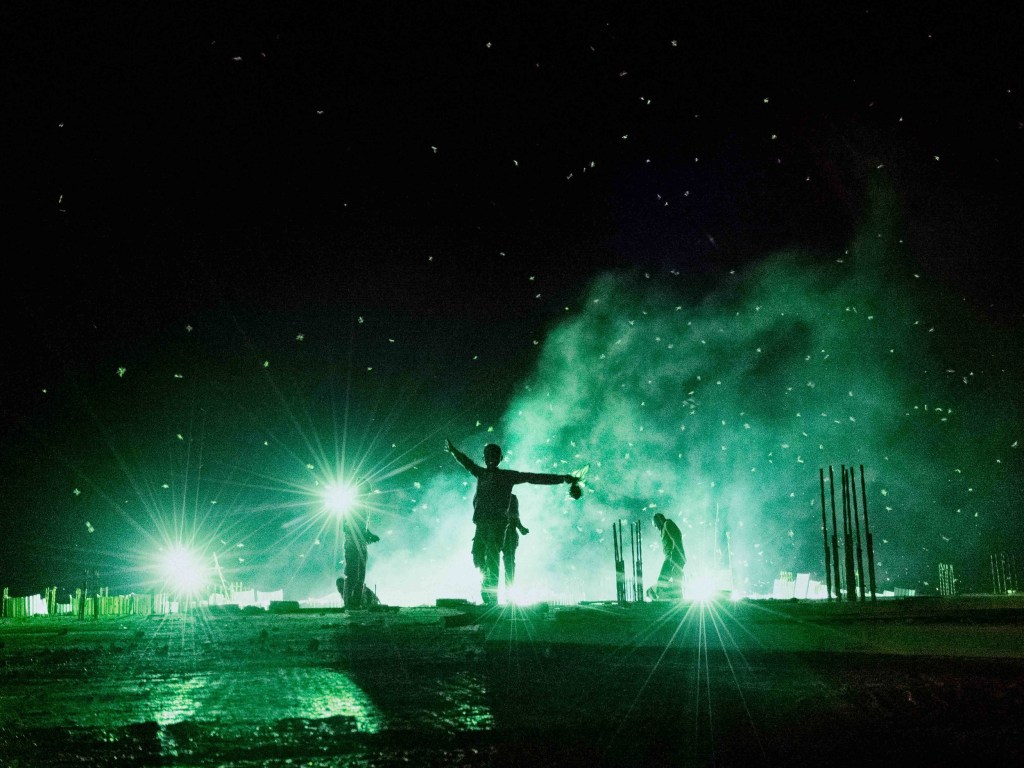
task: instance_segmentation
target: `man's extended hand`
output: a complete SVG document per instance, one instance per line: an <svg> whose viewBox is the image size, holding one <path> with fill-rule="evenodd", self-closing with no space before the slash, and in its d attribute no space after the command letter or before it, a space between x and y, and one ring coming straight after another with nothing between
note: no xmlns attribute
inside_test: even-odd
<svg viewBox="0 0 1024 768"><path fill-rule="evenodd" d="M366 539L367 543L375 543L380 541L380 537L375 534L371 532L367 531L366 534Z"/></svg>
<svg viewBox="0 0 1024 768"><path fill-rule="evenodd" d="M446 442L445 449L447 452L452 453L456 450L450 439L446 438Z"/></svg>

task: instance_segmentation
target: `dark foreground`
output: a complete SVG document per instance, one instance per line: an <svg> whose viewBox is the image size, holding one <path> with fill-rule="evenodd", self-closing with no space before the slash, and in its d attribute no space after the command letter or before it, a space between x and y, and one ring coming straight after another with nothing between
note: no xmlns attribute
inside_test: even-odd
<svg viewBox="0 0 1024 768"><path fill-rule="evenodd" d="M419 608L385 612L238 615L201 612L188 615L85 621L53 617L0 621L0 766L411 766L814 765L1021 763L1024 756L1024 602L1007 600L909 601L860 607L776 602L721 604L670 609L654 605L511 610Z"/></svg>

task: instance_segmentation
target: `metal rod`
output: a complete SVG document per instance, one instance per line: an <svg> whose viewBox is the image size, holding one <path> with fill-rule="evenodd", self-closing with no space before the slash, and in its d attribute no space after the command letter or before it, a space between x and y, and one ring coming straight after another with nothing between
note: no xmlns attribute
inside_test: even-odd
<svg viewBox="0 0 1024 768"><path fill-rule="evenodd" d="M832 583L827 524L825 501L824 476L824 472L823 468L819 468L819 473L821 492L822 524L822 528L824 548L824 558L826 581L828 600L832 601Z"/></svg>
<svg viewBox="0 0 1024 768"><path fill-rule="evenodd" d="M622 558L621 523L617 521L613 523L613 541L615 561L616 583L616 598L619 603L624 602L624 564Z"/></svg>
<svg viewBox="0 0 1024 768"><path fill-rule="evenodd" d="M631 600L635 600L636 572L636 552L635 529L635 523L630 522L631 554L631 586L633 594Z"/></svg>
<svg viewBox="0 0 1024 768"><path fill-rule="evenodd" d="M844 555L846 574L847 599L856 602L857 596L856 574L854 564L852 533L852 525L850 519L850 509L849 500L848 477L845 465L841 465L843 480L843 498L844 534Z"/></svg>
<svg viewBox="0 0 1024 768"><path fill-rule="evenodd" d="M856 547L857 569L859 581L860 597L862 601L866 599L865 588L866 582L860 532L859 517L856 488L856 480L852 464L850 470L850 479L849 483L851 500L853 505L852 509L856 540Z"/></svg>
<svg viewBox="0 0 1024 768"><path fill-rule="evenodd" d="M644 598L643 577L643 566L642 529L639 522L637 523L638 555L638 565L637 578L638 584L637 593L639 602L643 602Z"/></svg>
<svg viewBox="0 0 1024 768"><path fill-rule="evenodd" d="M635 524L634 538L635 542L634 575L634 600L641 603L643 598L642 592L641 575L641 568L640 561L642 556L640 548L641 525L638 520Z"/></svg>
<svg viewBox="0 0 1024 768"><path fill-rule="evenodd" d="M841 591L838 546L837 526L834 485L834 478L832 465L829 465L830 487L832 519L832 527L833 531L832 540L833 571L835 575L836 594L837 600L842 601Z"/></svg>
<svg viewBox="0 0 1024 768"><path fill-rule="evenodd" d="M862 489L861 496L862 508L865 525L865 535L867 551L869 582L871 597L874 602L876 599L876 587L875 566L873 544L873 538L869 528L868 512L866 490L864 475L864 466L860 464L861 484Z"/></svg>

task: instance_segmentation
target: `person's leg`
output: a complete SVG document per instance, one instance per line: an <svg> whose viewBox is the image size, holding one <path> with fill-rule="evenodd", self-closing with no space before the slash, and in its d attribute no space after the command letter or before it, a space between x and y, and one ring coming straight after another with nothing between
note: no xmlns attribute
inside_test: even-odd
<svg viewBox="0 0 1024 768"><path fill-rule="evenodd" d="M489 551L485 556L485 566L483 571L482 586L481 591L483 602L487 604L493 604L497 603L497 596L499 576L498 550L489 547Z"/></svg>
<svg viewBox="0 0 1024 768"><path fill-rule="evenodd" d="M357 609L362 606L362 594L365 578L365 565L366 561L365 554L359 547L345 547L345 593L343 597L346 608Z"/></svg>
<svg viewBox="0 0 1024 768"><path fill-rule="evenodd" d="M670 559L666 559L663 564L658 578L657 593L659 599L680 599L682 596L682 571L678 564Z"/></svg>
<svg viewBox="0 0 1024 768"><path fill-rule="evenodd" d="M503 552L504 560L504 568L505 584L506 590L510 589L514 586L515 572L515 564L516 546L507 546Z"/></svg>
<svg viewBox="0 0 1024 768"><path fill-rule="evenodd" d="M656 594L659 599L664 599L673 597L674 587L672 576L674 565L669 559L665 559L659 573L657 583Z"/></svg>
<svg viewBox="0 0 1024 768"><path fill-rule="evenodd" d="M484 555L485 549L485 531L481 526L477 526L476 532L473 539L471 551L474 567L482 571L485 566L485 559Z"/></svg>
<svg viewBox="0 0 1024 768"><path fill-rule="evenodd" d="M357 607L367 607L363 600L365 589L366 569L367 557L367 553L364 549L359 556L356 577L357 581L358 597L358 603Z"/></svg>
<svg viewBox="0 0 1024 768"><path fill-rule="evenodd" d="M482 558L483 562L481 595L484 603L493 604L497 603L497 596L500 567L500 531L487 530L484 534Z"/></svg>

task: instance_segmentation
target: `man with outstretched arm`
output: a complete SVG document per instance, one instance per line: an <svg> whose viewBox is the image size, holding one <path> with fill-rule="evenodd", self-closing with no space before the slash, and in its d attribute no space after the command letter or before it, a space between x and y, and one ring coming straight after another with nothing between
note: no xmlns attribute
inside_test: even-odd
<svg viewBox="0 0 1024 768"><path fill-rule="evenodd" d="M499 445L487 444L483 449L484 467L479 466L454 446L450 440L446 440L446 449L468 471L478 479L473 501L474 509L473 521L476 527L472 551L474 564L482 573L481 596L485 604L496 604L500 565L499 560L504 534L509 522L509 511L514 485L525 483L544 485L567 483L575 484L579 479L570 474L555 474L522 472L497 468L503 456Z"/></svg>

